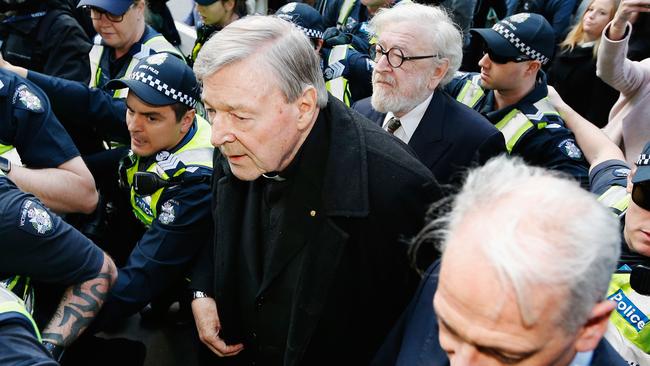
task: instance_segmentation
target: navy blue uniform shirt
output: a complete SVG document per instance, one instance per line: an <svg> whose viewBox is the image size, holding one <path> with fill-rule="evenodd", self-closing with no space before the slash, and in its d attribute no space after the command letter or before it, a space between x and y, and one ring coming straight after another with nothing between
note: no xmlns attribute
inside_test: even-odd
<svg viewBox="0 0 650 366"><path fill-rule="evenodd" d="M584 187L588 187L588 165L576 143L574 135L565 125L563 120L558 116L544 115L544 120L549 124L544 128L536 129L525 134L513 147L512 154L520 156L530 164L564 172L579 180ZM536 85L530 92L517 103L495 111L495 98L493 90L484 90L485 94L473 108L479 112L495 125L515 108L526 114L535 114L539 111L532 104L548 96L545 72L540 71ZM454 97L458 96L466 81L478 74L472 72L453 79L445 88Z"/></svg>
<svg viewBox="0 0 650 366"><path fill-rule="evenodd" d="M71 139L52 111L48 99L41 89L31 82L3 69L0 69L0 144L15 146L23 164L31 168L54 168L78 156L79 152Z"/></svg>

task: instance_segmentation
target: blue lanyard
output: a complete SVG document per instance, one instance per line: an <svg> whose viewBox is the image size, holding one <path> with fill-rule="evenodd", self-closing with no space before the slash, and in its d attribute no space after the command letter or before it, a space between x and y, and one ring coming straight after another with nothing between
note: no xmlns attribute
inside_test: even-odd
<svg viewBox="0 0 650 366"><path fill-rule="evenodd" d="M38 11L40 12L31 13L23 15L17 15L9 17L1 21L0 24L4 24L15 23L25 20L39 18L45 16L47 12L45 11Z"/></svg>

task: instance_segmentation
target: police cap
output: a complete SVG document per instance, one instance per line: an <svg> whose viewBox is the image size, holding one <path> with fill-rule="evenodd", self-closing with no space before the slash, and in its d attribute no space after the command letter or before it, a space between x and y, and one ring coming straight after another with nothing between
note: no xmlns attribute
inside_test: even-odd
<svg viewBox="0 0 650 366"><path fill-rule="evenodd" d="M322 39L325 29L323 19L320 13L312 7L303 3L292 2L281 7L275 14L278 17L282 19L293 23L309 38L315 38Z"/></svg>
<svg viewBox="0 0 650 366"><path fill-rule="evenodd" d="M133 3L133 0L82 0L78 3L77 7L90 6L98 8L103 10L111 14L118 15L122 15L126 13L129 8Z"/></svg>

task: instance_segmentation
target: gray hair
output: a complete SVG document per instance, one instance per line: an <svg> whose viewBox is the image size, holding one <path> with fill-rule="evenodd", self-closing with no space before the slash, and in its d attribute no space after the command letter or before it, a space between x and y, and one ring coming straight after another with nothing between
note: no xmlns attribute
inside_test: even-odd
<svg viewBox="0 0 650 366"><path fill-rule="evenodd" d="M319 59L307 37L295 25L273 16L263 16L253 15L237 20L218 32L203 45L194 65L194 71L199 81L213 74L224 67L251 57L257 57L260 67L266 67L269 71L269 77L275 78L278 86L285 96L288 102L296 101L308 87L316 88L318 105L321 109L326 106L328 97L323 77Z"/></svg>
<svg viewBox="0 0 650 366"><path fill-rule="evenodd" d="M468 217L474 218L478 216L490 222L475 221L471 224L485 226L484 234L476 243L490 264L497 271L502 286L513 289L525 323L534 324L537 320L537 314L532 314L531 295L541 288L549 288L561 291L566 301L558 311L556 318L567 334L572 334L585 324L595 303L603 300L620 254L620 240L619 223L615 216L590 193L579 187L578 183L559 174L542 168L527 166L522 159L502 156L491 160L484 166L470 172L461 190L453 200L451 211L446 215L429 223L419 236L420 240L428 241L439 237L439 248L443 255L448 245L463 245L456 241L449 241L450 237Z"/></svg>
<svg viewBox="0 0 650 366"><path fill-rule="evenodd" d="M452 20L449 14L444 8L437 6L430 6L407 2L403 2L391 8L381 8L371 20L369 25L371 30L374 34L379 35L385 26L399 22L407 22L421 27L426 29L426 34L422 34L421 40L430 42L430 46L433 52L437 52L441 59L447 59L449 63L449 67L447 73L441 81L439 86L443 86L450 82L460 67L463 55L462 51L463 41L462 33L458 27Z"/></svg>

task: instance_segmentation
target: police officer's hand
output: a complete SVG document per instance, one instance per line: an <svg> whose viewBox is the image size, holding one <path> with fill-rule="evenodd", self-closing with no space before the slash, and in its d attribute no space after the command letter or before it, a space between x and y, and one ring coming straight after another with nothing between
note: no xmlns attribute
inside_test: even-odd
<svg viewBox="0 0 650 366"><path fill-rule="evenodd" d="M323 37L326 47L331 48L338 45L343 45L351 43L352 37L350 34L344 33L335 27L327 28L323 34Z"/></svg>
<svg viewBox="0 0 650 366"><path fill-rule="evenodd" d="M192 309L200 340L211 350L220 357L235 356L244 349L243 344L227 345L223 339L218 336L221 328L216 302L211 298L205 297L194 299L191 304Z"/></svg>
<svg viewBox="0 0 650 366"><path fill-rule="evenodd" d="M625 34L626 25L637 12L650 12L650 0L622 0L610 27L608 37L612 40L616 41L622 39Z"/></svg>

